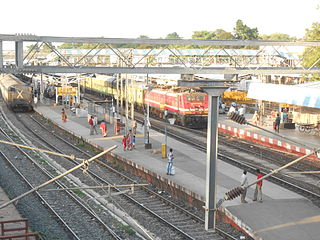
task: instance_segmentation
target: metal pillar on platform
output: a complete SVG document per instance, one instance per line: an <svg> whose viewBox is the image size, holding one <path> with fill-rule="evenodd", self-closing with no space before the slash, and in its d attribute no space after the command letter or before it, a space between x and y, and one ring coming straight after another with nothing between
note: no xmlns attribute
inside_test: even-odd
<svg viewBox="0 0 320 240"><path fill-rule="evenodd" d="M207 141L207 155L206 178L206 184L205 189L206 194L205 213L205 229L214 231L215 227L216 195L217 160L218 144L218 128L219 101L219 97L229 86L226 82L232 82L231 80L227 80L211 80L203 81L205 80L195 81L179 81L177 86L188 87L199 87L206 91L209 99L208 114Z"/></svg>
<svg viewBox="0 0 320 240"><path fill-rule="evenodd" d="M208 94L209 101L208 112L207 138L207 153L206 180L205 193L206 191L205 214L205 230L215 230L215 217L216 195L216 189L217 165L218 141L218 126L219 104L219 97L227 88L223 87L221 88L203 88Z"/></svg>

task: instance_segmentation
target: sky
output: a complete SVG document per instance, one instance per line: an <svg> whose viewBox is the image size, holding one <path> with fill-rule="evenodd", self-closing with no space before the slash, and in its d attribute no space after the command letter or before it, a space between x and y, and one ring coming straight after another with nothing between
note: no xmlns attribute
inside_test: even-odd
<svg viewBox="0 0 320 240"><path fill-rule="evenodd" d="M87 1L61 0L47 1L43 0L7 0L1 2L0 27L0 34L30 33L40 36L96 37L117 38L136 38L141 35L145 35L151 38L164 38L170 33L176 32L185 39L190 39L194 31L213 31L219 28L232 32L237 20L240 19L251 28L257 27L260 34L283 33L300 38L304 36L306 28L310 28L313 22L319 22L320 10L316 10L320 0L263 0L199 0L195 1L167 0L94 0Z"/></svg>

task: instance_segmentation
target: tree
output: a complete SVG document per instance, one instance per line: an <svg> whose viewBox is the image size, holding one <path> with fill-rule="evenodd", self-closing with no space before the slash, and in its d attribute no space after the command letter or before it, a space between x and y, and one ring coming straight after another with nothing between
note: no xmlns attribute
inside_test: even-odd
<svg viewBox="0 0 320 240"><path fill-rule="evenodd" d="M166 39L181 39L183 38L179 36L178 33L174 32L173 33L169 33L166 37Z"/></svg>
<svg viewBox="0 0 320 240"><path fill-rule="evenodd" d="M214 39L221 40L230 40L235 39L235 36L230 32L226 32L225 30L221 29L217 29L213 32L215 35Z"/></svg>
<svg viewBox="0 0 320 240"><path fill-rule="evenodd" d="M310 66L316 67L320 67L320 47L316 47L312 50L311 48L306 48L304 52L304 57L302 63L303 66L307 68L312 67ZM316 22L315 21L310 29L306 29L306 33L305 36L306 40L311 41L317 40L318 42L320 39L320 23ZM313 74L311 78L311 80L318 80L320 79L320 75L318 74Z"/></svg>
<svg viewBox="0 0 320 240"><path fill-rule="evenodd" d="M271 34L268 34L270 35L265 34L260 37L262 40L266 40L281 41L292 41L296 40L296 37L291 37L290 35L282 33L275 33Z"/></svg>
<svg viewBox="0 0 320 240"><path fill-rule="evenodd" d="M256 28L251 28L244 24L242 20L237 20L235 28L234 27L235 38L241 40L257 40L259 37L258 29Z"/></svg>
<svg viewBox="0 0 320 240"><path fill-rule="evenodd" d="M192 39L203 39L210 40L214 39L215 35L216 34L212 31L195 31L194 33L193 31Z"/></svg>

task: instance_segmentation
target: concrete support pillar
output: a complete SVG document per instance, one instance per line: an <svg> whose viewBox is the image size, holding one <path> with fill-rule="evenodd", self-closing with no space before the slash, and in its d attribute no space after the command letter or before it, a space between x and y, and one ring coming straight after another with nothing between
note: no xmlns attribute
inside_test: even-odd
<svg viewBox="0 0 320 240"><path fill-rule="evenodd" d="M2 44L3 44L1 40L0 41L0 68L3 68L3 49Z"/></svg>
<svg viewBox="0 0 320 240"><path fill-rule="evenodd" d="M216 165L217 161L218 134L217 127L218 105L218 96L209 95L208 119L207 142L207 155L206 178L206 203L205 208L206 206L205 221L205 230L215 229L215 213L214 209L216 204L216 183L217 169Z"/></svg>
<svg viewBox="0 0 320 240"><path fill-rule="evenodd" d="M16 41L15 44L15 61L16 65L18 68L22 68L23 66L23 41Z"/></svg>
<svg viewBox="0 0 320 240"><path fill-rule="evenodd" d="M207 155L206 178L206 183L205 190L206 194L205 213L205 229L214 231L215 227L215 217L216 195L217 162L218 156L218 126L219 104L219 97L226 89L226 87L217 87L213 88L203 88L208 94L209 101L208 112L207 140Z"/></svg>

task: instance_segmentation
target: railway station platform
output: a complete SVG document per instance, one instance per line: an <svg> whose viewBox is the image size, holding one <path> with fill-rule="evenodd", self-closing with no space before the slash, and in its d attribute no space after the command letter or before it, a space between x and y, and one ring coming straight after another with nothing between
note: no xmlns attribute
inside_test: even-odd
<svg viewBox="0 0 320 240"><path fill-rule="evenodd" d="M61 106L55 106L39 105L34 109L42 116L49 119L57 125L68 132L84 139L89 143L102 149L117 145L117 149L113 150L113 153L131 164L135 167L146 173L152 174L153 177L169 185L173 188L178 188L198 199L204 201L205 198L206 154L174 139L168 137L168 148L173 148L174 156L174 164L176 171L176 175L166 175L166 170L167 160L161 157L161 145L165 140L165 135L151 130L150 133L150 141L152 144L152 149L145 149L143 139L143 127L138 124L136 138L136 148L131 151L124 151L121 142L123 135L114 135L113 126L107 122L108 133L108 137L102 137L99 131L99 135L89 135L89 126L87 122L87 117L78 117L67 109L68 122L62 122L61 117ZM261 230L278 225L294 222L307 218L320 215L320 209L312 204L309 200L295 193L278 186L264 179L263 186L263 203L252 201L254 191L254 187L248 188L247 199L248 203L242 204L239 198L224 203L221 208L224 215L231 224L235 225L249 236L255 239L274 240L292 240L297 239L312 240L319 239L319 223L298 224L287 227L259 232ZM218 160L217 199L222 198L226 192L235 187L239 186L240 178L243 170L226 163ZM257 135L264 134L255 130L248 126L237 126L222 115L220 118L220 128L231 129L232 132L249 131ZM249 173L248 176L249 183L253 182L257 177ZM295 132L297 140L301 141L299 132ZM308 146L311 142L307 140L305 142ZM315 146L318 144L315 138ZM254 134L252 138L257 139ZM287 134L291 137L291 132Z"/></svg>

